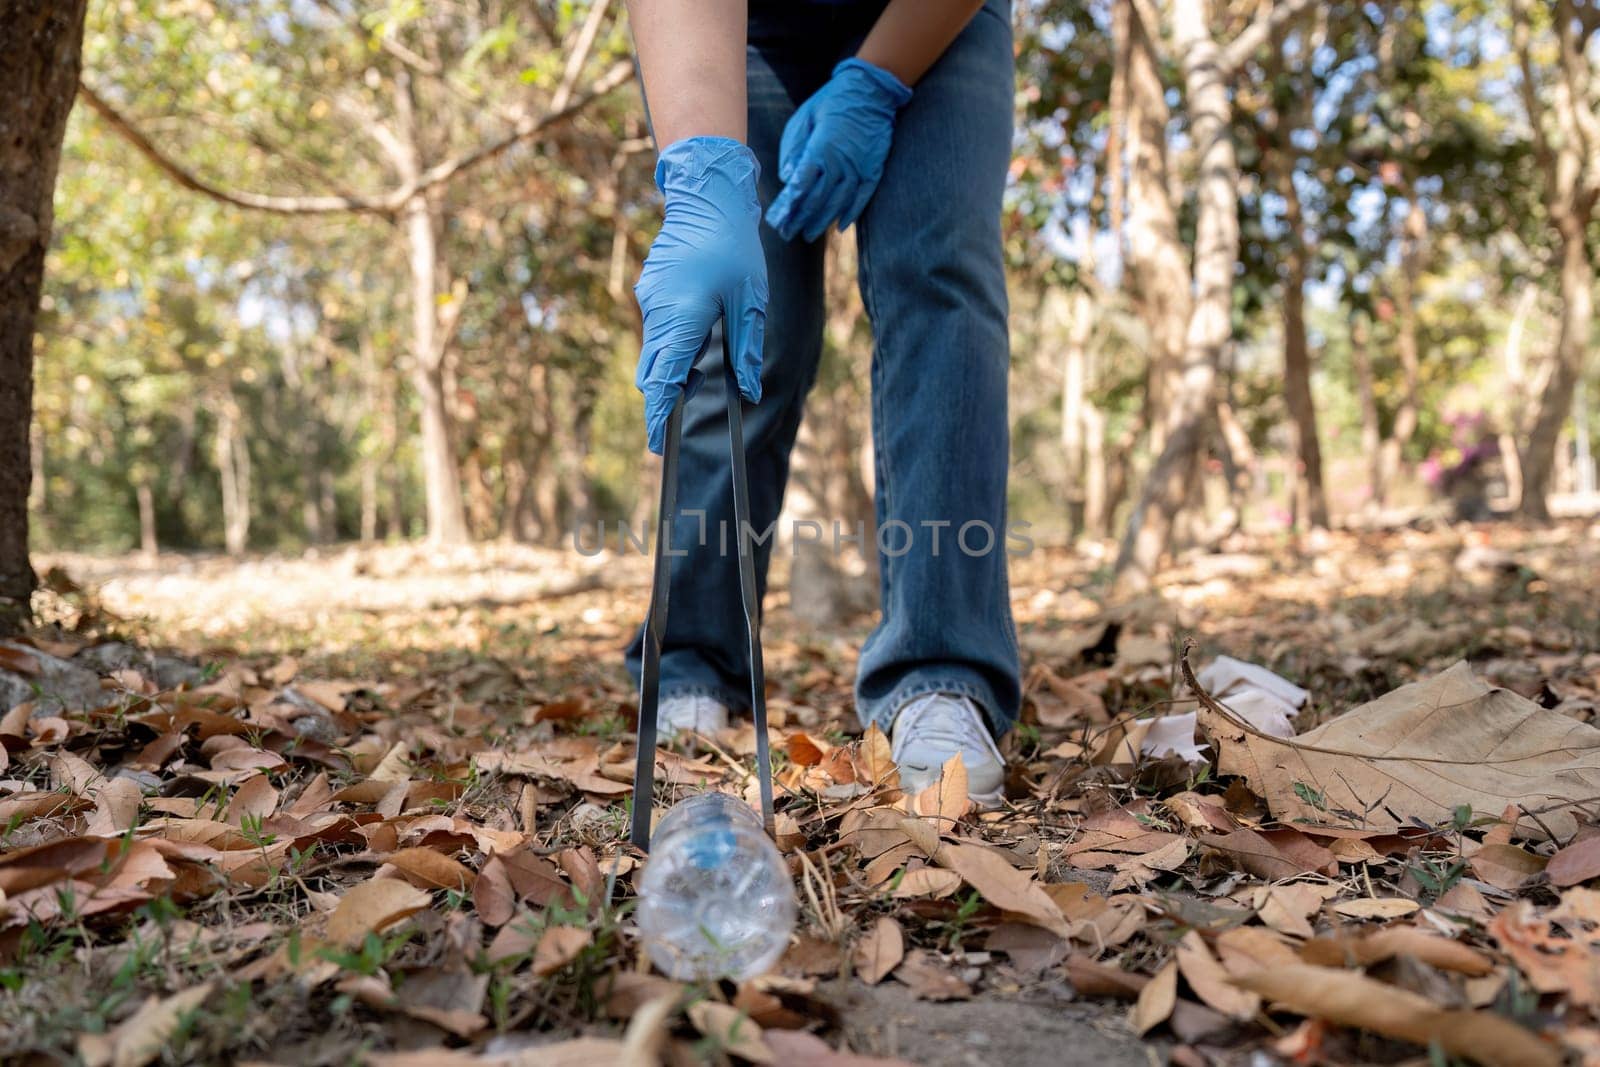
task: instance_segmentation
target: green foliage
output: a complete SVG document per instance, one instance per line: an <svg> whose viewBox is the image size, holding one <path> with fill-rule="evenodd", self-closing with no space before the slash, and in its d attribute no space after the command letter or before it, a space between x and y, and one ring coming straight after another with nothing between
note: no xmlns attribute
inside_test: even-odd
<svg viewBox="0 0 1600 1067"><path fill-rule="evenodd" d="M245 548L284 549L365 535L403 539L423 532L423 497L404 220L377 213L271 214L241 210L180 188L81 106L73 115L61 172L37 367L36 544L120 551L141 543L141 501L162 547L223 549L228 508L248 511ZM1333 2L1291 20L1234 76L1232 134L1244 172L1227 397L1266 462L1288 456L1281 368L1288 181L1302 208L1313 385L1328 462L1360 459L1362 409L1350 324L1365 324L1379 432L1389 434L1407 397L1400 365L1398 299L1408 211L1419 205L1427 233L1416 246L1417 424L1407 459L1451 462L1454 417L1481 414L1497 432L1513 428L1521 400L1506 388L1502 354L1514 318L1531 368L1550 347L1549 299L1516 318L1522 289L1553 290L1549 230L1501 6L1457 0L1423 4ZM566 127L527 140L438 191L442 315L451 335L444 380L472 533L556 542L581 518L635 516L645 475L632 367L639 326L630 286L658 218L648 136L631 86L597 101ZM427 163L458 158L505 135L515 118L546 106L591 6L582 0L476 0L446 7L413 0L110 0L90 7L84 78L193 175L221 189L283 195L386 194L402 183L395 138L411 129ZM1060 516L1063 321L1051 301L1067 290L1094 294L1088 399L1103 418L1105 452L1126 492L1136 486L1151 429L1150 330L1125 291L1107 184L1114 130L1112 4L1032 0L1017 5L1018 132L1003 229L1014 303L1013 512L1046 525ZM817 394L854 443L865 437L867 326L829 289L835 305ZM1182 97L1175 89L1168 150L1180 197L1178 227L1191 238L1193 161ZM587 77L627 55L626 27L613 17L599 33ZM1176 57L1165 56L1164 82L1177 86Z"/></svg>

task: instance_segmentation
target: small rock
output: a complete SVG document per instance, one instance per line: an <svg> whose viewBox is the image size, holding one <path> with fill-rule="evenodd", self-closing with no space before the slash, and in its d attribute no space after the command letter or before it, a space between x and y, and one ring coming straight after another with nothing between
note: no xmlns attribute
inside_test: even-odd
<svg viewBox="0 0 1600 1067"><path fill-rule="evenodd" d="M206 682L206 671L203 666L175 657L156 655L151 658L155 679L160 689L169 690L181 687L195 688Z"/></svg>
<svg viewBox="0 0 1600 1067"><path fill-rule="evenodd" d="M74 656L73 661L100 674L109 674L114 671L130 669L143 671L149 666L147 654L125 643L112 641L83 649Z"/></svg>
<svg viewBox="0 0 1600 1067"><path fill-rule="evenodd" d="M32 647L0 641L0 645L28 655L39 665L39 673L32 675L20 675L0 669L0 710L8 710L27 700L37 701L32 717L60 714L64 711L76 711L102 706L108 701L101 688L98 673L75 662L59 658Z"/></svg>
<svg viewBox="0 0 1600 1067"><path fill-rule="evenodd" d="M201 666L176 657L155 654L121 642L108 642L81 650L73 659L74 663L80 664L101 674L109 674L117 670L136 670L154 680L161 690L172 690L186 685L192 688L204 682L206 673Z"/></svg>
<svg viewBox="0 0 1600 1067"><path fill-rule="evenodd" d="M340 729L324 712L317 710L297 717L292 722L292 726L298 735L323 744L333 744L340 738Z"/></svg>
<svg viewBox="0 0 1600 1067"><path fill-rule="evenodd" d="M136 783L145 795L156 795L160 790L164 780L158 775L148 771L132 769L124 767L116 770L113 775L114 778L125 778Z"/></svg>

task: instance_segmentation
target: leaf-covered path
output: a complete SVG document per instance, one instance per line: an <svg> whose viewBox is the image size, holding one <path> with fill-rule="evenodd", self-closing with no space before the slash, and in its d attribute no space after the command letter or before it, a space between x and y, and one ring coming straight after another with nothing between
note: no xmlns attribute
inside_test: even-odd
<svg viewBox="0 0 1600 1067"><path fill-rule="evenodd" d="M1594 828L1600 617L1592 600L1600 527L1574 523L1536 532L1503 525L1338 535L1194 557L1165 576L1163 599L1108 607L1094 598L1099 559L1050 549L1016 561L1013 591L1028 671L1026 720L1007 742L1011 802L999 813L971 813L952 765L946 789L901 797L882 736L861 733L849 705L854 652L870 620L812 632L788 614L780 572L766 640L784 848L802 905L798 939L773 975L741 986L680 987L647 971L628 914L634 859L621 845L631 779L633 699L617 651L644 606L645 562L497 546L446 554L414 546L336 551L314 560L58 559L46 612L60 623L0 652L0 829L0 1055L126 1064L239 1060L283 1062L866 1062L848 1055L924 1063L1059 1062L1064 1046L1108 1064L1241 1062L1256 1050L1303 1061L1398 1062L1433 1044L1436 1054L1510 1065L1598 1055L1600 838ZM702 787L748 791L755 738L745 726L661 755L657 807ZM1399 730L1376 748L1336 720L1361 705L1354 718ZM1527 790L1450 769L1474 762L1523 776ZM1179 660L1190 637L1189 664L1216 695L1195 703ZM1284 730L1271 716L1298 685L1310 693Z"/></svg>

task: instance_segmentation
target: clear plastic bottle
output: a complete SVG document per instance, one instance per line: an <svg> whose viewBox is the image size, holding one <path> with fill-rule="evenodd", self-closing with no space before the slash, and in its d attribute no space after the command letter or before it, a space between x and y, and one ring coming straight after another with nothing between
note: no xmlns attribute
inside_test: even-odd
<svg viewBox="0 0 1600 1067"><path fill-rule="evenodd" d="M650 856L639 881L638 923L647 952L660 970L678 980L745 979L766 972L785 951L795 922L796 906L789 870L752 809L737 798L721 793L704 793L680 802L663 817L652 836Z"/></svg>

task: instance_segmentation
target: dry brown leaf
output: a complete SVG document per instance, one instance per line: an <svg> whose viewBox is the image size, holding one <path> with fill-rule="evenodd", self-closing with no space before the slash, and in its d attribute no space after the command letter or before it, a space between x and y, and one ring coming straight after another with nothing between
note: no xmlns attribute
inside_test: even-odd
<svg viewBox="0 0 1600 1067"><path fill-rule="evenodd" d="M746 1015L730 1005L708 1000L700 1000L688 1009L690 1021L700 1033L713 1040L725 1051L754 1063L769 1063L775 1060L764 1041L762 1029Z"/></svg>
<svg viewBox="0 0 1600 1067"><path fill-rule="evenodd" d="M511 958L529 955L537 948L540 932L531 916L525 911L512 916L519 921L509 921L499 929L486 951L487 958L492 963L498 963Z"/></svg>
<svg viewBox="0 0 1600 1067"><path fill-rule="evenodd" d="M862 737L856 758L858 778L871 785L894 787L899 786L899 776L888 738L876 724L871 724Z"/></svg>
<svg viewBox="0 0 1600 1067"><path fill-rule="evenodd" d="M1213 955L1198 932L1191 930L1179 942L1176 959L1180 973L1194 993L1207 1005L1226 1016L1243 1021L1253 1018L1260 1007L1260 998L1233 985L1226 970Z"/></svg>
<svg viewBox="0 0 1600 1067"><path fill-rule="evenodd" d="M477 877L474 873L456 860L428 848L413 847L394 851L384 857L385 863L395 868L415 884L425 888L447 889L461 891L471 889Z"/></svg>
<svg viewBox="0 0 1600 1067"><path fill-rule="evenodd" d="M1289 856L1272 841L1260 832L1247 828L1241 828L1225 835L1203 834L1199 837L1203 844L1225 854L1244 870L1264 880L1276 881L1315 872L1329 873L1328 868L1337 869L1337 862L1329 851L1322 850L1326 861L1310 866Z"/></svg>
<svg viewBox="0 0 1600 1067"><path fill-rule="evenodd" d="M986 846L947 843L940 849L937 862L956 873L992 905L1065 938L1070 936L1068 925L1058 906L1030 874L1016 869L1004 856Z"/></svg>
<svg viewBox="0 0 1600 1067"><path fill-rule="evenodd" d="M43 670L39 661L34 655L22 648L6 643L0 643L0 669L27 676L36 676Z"/></svg>
<svg viewBox="0 0 1600 1067"><path fill-rule="evenodd" d="M99 837L74 837L16 850L0 856L0 894L11 896L74 876L99 870L114 853L117 842Z"/></svg>
<svg viewBox="0 0 1600 1067"><path fill-rule="evenodd" d="M968 777L961 752L956 752L945 763L937 780L912 798L911 809L917 815L934 819L940 831L947 831L974 808L968 792Z"/></svg>
<svg viewBox="0 0 1600 1067"><path fill-rule="evenodd" d="M1136 999L1150 981L1148 977L1095 961L1084 955L1072 954L1065 960L1065 970L1074 989L1079 995L1091 997L1103 996L1124 999Z"/></svg>
<svg viewBox="0 0 1600 1067"><path fill-rule="evenodd" d="M479 873L473 885L474 906L480 919L488 926L498 927L503 925L513 917L517 897L504 864L499 856L490 856Z"/></svg>
<svg viewBox="0 0 1600 1067"><path fill-rule="evenodd" d="M1600 834L1591 833L1558 850L1550 859L1545 869L1551 883L1559 887L1575 886L1600 876Z"/></svg>
<svg viewBox="0 0 1600 1067"><path fill-rule="evenodd" d="M1188 829L1226 834L1237 828L1237 823L1227 811L1219 797L1202 795L1191 791L1186 791L1164 799L1162 804L1180 819Z"/></svg>
<svg viewBox="0 0 1600 1067"><path fill-rule="evenodd" d="M279 791L273 787L266 775L262 774L246 779L234 793L228 804L225 820L232 825L241 825L244 818L265 819L275 812L279 799Z"/></svg>
<svg viewBox="0 0 1600 1067"><path fill-rule="evenodd" d="M907 816L900 819L896 825L909 841L926 857L930 859L936 856L941 845L942 837L936 822L916 816Z"/></svg>
<svg viewBox="0 0 1600 1067"><path fill-rule="evenodd" d="M557 721L570 721L582 718L589 713L590 707L585 701L578 699L565 699L542 704L532 717L532 722Z"/></svg>
<svg viewBox="0 0 1600 1067"><path fill-rule="evenodd" d="M1328 887L1299 883L1263 887L1255 892L1252 903L1263 923L1274 930L1297 937L1309 938L1315 933L1309 918L1318 912L1331 894Z"/></svg>
<svg viewBox="0 0 1600 1067"><path fill-rule="evenodd" d="M802 932L783 954L777 966L785 975L827 977L838 973L843 963L843 954L840 946L837 942L816 937Z"/></svg>
<svg viewBox="0 0 1600 1067"><path fill-rule="evenodd" d="M1544 870L1548 860L1510 844L1493 843L1484 845L1470 857L1469 863L1480 880L1495 887L1509 892L1517 890L1532 877Z"/></svg>
<svg viewBox="0 0 1600 1067"><path fill-rule="evenodd" d="M58 752L48 758L52 788L64 788L80 795L91 795L96 784L104 780L104 776L86 760L70 752Z"/></svg>
<svg viewBox="0 0 1600 1067"><path fill-rule="evenodd" d="M826 742L818 742L802 731L791 734L786 740L785 748L791 762L802 767L810 767L821 763L829 750Z"/></svg>
<svg viewBox="0 0 1600 1067"><path fill-rule="evenodd" d="M1229 973L1235 977L1262 969L1266 967L1300 962L1299 958L1283 937L1271 931L1257 927L1239 926L1224 931L1216 937L1214 947L1218 956Z"/></svg>
<svg viewBox="0 0 1600 1067"><path fill-rule="evenodd" d="M1406 898L1359 898L1351 900L1337 902L1332 905L1332 910L1345 917L1359 919L1387 919L1398 918L1413 914L1421 909L1417 901Z"/></svg>
<svg viewBox="0 0 1600 1067"><path fill-rule="evenodd" d="M213 991L214 985L208 981L165 998L151 998L107 1036L109 1040L99 1044L100 1054L106 1058L90 1062L120 1067L143 1067L161 1056L185 1015L198 1009Z"/></svg>
<svg viewBox="0 0 1600 1067"><path fill-rule="evenodd" d="M489 974L435 967L409 973L393 997L395 1005L409 1015L433 1024L459 1037L469 1038L489 1024L482 1012L489 982Z"/></svg>
<svg viewBox="0 0 1600 1067"><path fill-rule="evenodd" d="M951 971L945 963L929 951L919 949L908 953L894 974L896 980L906 985L918 999L938 1001L966 999L971 996L971 987Z"/></svg>
<svg viewBox="0 0 1600 1067"><path fill-rule="evenodd" d="M401 741L390 747L381 759L368 775L368 781L378 783L408 782L410 775L409 742Z"/></svg>
<svg viewBox="0 0 1600 1067"><path fill-rule="evenodd" d="M1559 1067L1562 1058L1556 1047L1502 1016L1484 1012L1442 1010L1421 995L1348 971L1303 964L1270 968L1235 980L1239 985L1290 1011L1342 1025L1360 1028L1427 1047L1436 1042L1445 1052L1495 1067Z"/></svg>
<svg viewBox="0 0 1600 1067"><path fill-rule="evenodd" d="M1075 921L1091 918L1106 911L1108 907L1107 898L1093 891L1087 884L1079 882L1046 883L1042 887L1055 903L1066 919Z"/></svg>
<svg viewBox="0 0 1600 1067"><path fill-rule="evenodd" d="M83 829L86 834L110 837L121 835L134 826L143 796L138 784L127 778L113 778L99 783L94 792L96 810Z"/></svg>
<svg viewBox="0 0 1600 1067"><path fill-rule="evenodd" d="M1199 720L1219 754L1219 773L1241 775L1281 822L1348 823L1370 829L1396 829L1414 818L1432 826L1447 823L1463 804L1480 814L1497 815L1512 803L1538 810L1549 829L1564 839L1576 831L1576 820L1568 804L1600 794L1600 729L1543 707L1508 690L1487 686L1462 662L1429 679L1401 687L1293 739L1282 740L1250 732L1202 701Z"/></svg>
<svg viewBox="0 0 1600 1067"><path fill-rule="evenodd" d="M512 885L519 897L541 908L558 901L567 907L574 902L570 887L561 878L558 868L547 859L529 852L512 852L500 856Z"/></svg>
<svg viewBox="0 0 1600 1067"><path fill-rule="evenodd" d="M579 927L558 925L546 928L540 938L534 954L533 973L542 977L555 973L577 958L592 942L591 931Z"/></svg>
<svg viewBox="0 0 1600 1067"><path fill-rule="evenodd" d="M554 857L561 870L566 873L574 888L593 906L603 895L605 877L592 850L586 846L564 849Z"/></svg>
<svg viewBox="0 0 1600 1067"><path fill-rule="evenodd" d="M87 798L51 791L28 791L15 793L0 800L0 825L18 825L32 819L70 814L94 806Z"/></svg>
<svg viewBox="0 0 1600 1067"><path fill-rule="evenodd" d="M1162 873L1177 870L1187 862L1192 849L1189 839L1179 837L1148 853L1131 856L1115 864L1116 875L1111 882L1110 889L1116 891L1133 886L1140 886L1156 878Z"/></svg>
<svg viewBox="0 0 1600 1067"><path fill-rule="evenodd" d="M296 691L333 713L343 712L347 706L346 694L360 687L346 682L320 681L307 681L303 680L295 685ZM297 663L294 670L298 670Z"/></svg>
<svg viewBox="0 0 1600 1067"><path fill-rule="evenodd" d="M995 928L984 942L985 951L1005 953L1017 969L1037 975L1061 962L1068 955L1068 943L1050 932L1031 924L1004 922Z"/></svg>
<svg viewBox="0 0 1600 1067"><path fill-rule="evenodd" d="M1487 924L1490 934L1526 977L1533 988L1542 993L1561 993L1578 1006L1600 1005L1600 905L1600 893L1581 889L1569 889L1558 907L1539 913L1529 901L1518 901L1501 911Z"/></svg>
<svg viewBox="0 0 1600 1067"><path fill-rule="evenodd" d="M1029 674L1026 687L1032 698L1037 719L1040 725L1053 728L1062 728L1077 722L1104 723L1109 718L1102 697L1090 688L1073 679L1062 678L1042 662L1035 664Z"/></svg>
<svg viewBox="0 0 1600 1067"><path fill-rule="evenodd" d="M1484 895L1467 882L1458 882L1438 898L1433 905L1433 910L1453 916L1470 918L1481 923L1486 922L1494 912Z"/></svg>
<svg viewBox="0 0 1600 1067"><path fill-rule="evenodd" d="M925 896L940 898L948 896L962 884L962 877L954 871L931 867L920 867L907 870L890 894L893 899L907 899Z"/></svg>
<svg viewBox="0 0 1600 1067"><path fill-rule="evenodd" d="M338 946L348 948L358 946L368 933L379 931L429 906L432 898L429 894L400 879L376 878L355 886L343 896L327 922L326 939Z"/></svg>
<svg viewBox="0 0 1600 1067"><path fill-rule="evenodd" d="M619 1019L632 1018L638 1010L649 1003L664 999L670 1003L678 1002L686 989L682 984L657 975L623 970L613 975L606 994L605 1011L609 1017Z"/></svg>
<svg viewBox="0 0 1600 1067"><path fill-rule="evenodd" d="M1130 1016L1130 1024L1136 1032L1142 1036L1167 1020L1171 1015L1176 1004L1178 965L1175 960L1164 965L1139 992Z"/></svg>
<svg viewBox="0 0 1600 1067"><path fill-rule="evenodd" d="M277 753L241 744L216 753L209 759L212 770L222 772L261 771L278 769L288 766L287 760Z"/></svg>
<svg viewBox="0 0 1600 1067"><path fill-rule="evenodd" d="M852 964L857 975L868 985L875 985L896 968L905 956L903 935L899 925L893 918L883 916L878 918L874 925L857 943L852 953Z"/></svg>
<svg viewBox="0 0 1600 1067"><path fill-rule="evenodd" d="M1489 959L1467 946L1448 938L1428 933L1416 927L1394 926L1357 937L1328 937L1313 939L1301 947L1300 956L1305 962L1325 966L1364 966L1400 955L1408 955L1432 966L1472 976L1486 975L1494 969Z"/></svg>

